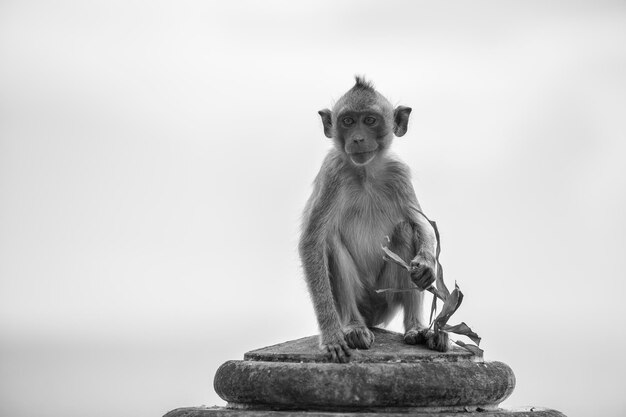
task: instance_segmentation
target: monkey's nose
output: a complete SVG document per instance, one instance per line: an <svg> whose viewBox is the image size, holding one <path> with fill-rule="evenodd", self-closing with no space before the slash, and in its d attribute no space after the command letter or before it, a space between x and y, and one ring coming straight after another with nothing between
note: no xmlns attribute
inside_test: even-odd
<svg viewBox="0 0 626 417"><path fill-rule="evenodd" d="M362 137L357 137L353 138L353 141L358 144L362 143L364 140L364 138Z"/></svg>

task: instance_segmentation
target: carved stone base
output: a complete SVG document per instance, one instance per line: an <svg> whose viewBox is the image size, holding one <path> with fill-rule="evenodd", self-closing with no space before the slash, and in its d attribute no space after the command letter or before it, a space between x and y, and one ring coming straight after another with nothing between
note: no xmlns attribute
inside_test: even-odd
<svg viewBox="0 0 626 417"><path fill-rule="evenodd" d="M422 346L405 345L401 334L373 328L376 340L369 350L353 350L349 364L330 363L319 348L317 335L260 349L246 353L243 360L227 361L215 372L214 389L221 398L228 402L228 407L197 407L176 409L168 413L165 417L286 417L290 416L311 417L408 417L481 416L485 417L526 416L543 417L564 415L558 411L539 408L504 410L497 406L511 394L515 386L515 378L512 370L505 363L484 361L482 357L455 346L445 353L431 351Z"/></svg>
<svg viewBox="0 0 626 417"><path fill-rule="evenodd" d="M163 417L567 417L559 411L549 409L529 407L509 410L501 409L486 411L453 412L445 411L438 412L434 411L418 411L402 413L392 412L387 413L381 412L331 412L309 411L274 411L252 410L236 410L219 407L191 407L175 409L169 412Z"/></svg>

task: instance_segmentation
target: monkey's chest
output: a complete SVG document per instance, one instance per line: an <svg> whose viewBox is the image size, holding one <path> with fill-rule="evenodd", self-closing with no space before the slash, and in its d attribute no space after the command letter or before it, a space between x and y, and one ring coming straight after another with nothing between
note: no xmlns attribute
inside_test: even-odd
<svg viewBox="0 0 626 417"><path fill-rule="evenodd" d="M387 243L387 237L391 238L395 226L404 219L398 204L391 200L382 198L378 196L358 199L346 207L339 217L339 229L342 241L348 250L360 272L374 276L378 273L383 263L383 257L382 246Z"/></svg>

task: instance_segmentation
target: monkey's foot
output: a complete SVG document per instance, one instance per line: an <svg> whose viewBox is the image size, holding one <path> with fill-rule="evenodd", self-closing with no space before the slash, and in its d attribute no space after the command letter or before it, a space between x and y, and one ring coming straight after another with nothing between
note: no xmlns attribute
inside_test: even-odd
<svg viewBox="0 0 626 417"><path fill-rule="evenodd" d="M449 349L449 337L447 333L443 332L433 332L432 336L427 334L427 338L426 345L429 349L438 351L443 352L447 352Z"/></svg>
<svg viewBox="0 0 626 417"><path fill-rule="evenodd" d="M346 341L349 347L355 349L369 349L373 343L375 339L374 335L366 326L362 325L355 326L349 326L344 332Z"/></svg>
<svg viewBox="0 0 626 417"><path fill-rule="evenodd" d="M447 352L449 349L449 337L447 333L441 332L436 333L429 329L423 329L419 330L415 329L410 329L405 333L404 338L405 343L410 344L425 344L429 349L441 352Z"/></svg>
<svg viewBox="0 0 626 417"><path fill-rule="evenodd" d="M425 329L421 329L413 328L406 331L404 335L404 342L411 345L424 344L427 342L429 332L431 335L433 330Z"/></svg>

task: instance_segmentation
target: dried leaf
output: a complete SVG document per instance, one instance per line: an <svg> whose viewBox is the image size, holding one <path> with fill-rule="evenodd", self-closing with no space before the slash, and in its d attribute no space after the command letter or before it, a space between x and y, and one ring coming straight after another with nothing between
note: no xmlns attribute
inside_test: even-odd
<svg viewBox="0 0 626 417"><path fill-rule="evenodd" d="M433 301L432 301L430 314L429 323L432 323L434 314L436 312L437 304L437 296L433 297Z"/></svg>
<svg viewBox="0 0 626 417"><path fill-rule="evenodd" d="M447 299L447 298L450 294L450 293L447 287L444 282L443 277L443 268L441 264L439 263L438 258L436 259L437 265L437 273L435 283L437 288L439 289L443 296L443 300Z"/></svg>
<svg viewBox="0 0 626 417"><path fill-rule="evenodd" d="M409 273L413 270L400 256L396 254L387 247L383 246L382 248L385 254L382 258L386 261L391 261L400 266L406 269ZM406 289L388 289L376 290L377 293L386 292L400 292L418 290L423 290L418 287ZM433 294L440 299L444 300L443 294L439 292L435 286L431 285L430 287L425 289Z"/></svg>
<svg viewBox="0 0 626 417"><path fill-rule="evenodd" d="M459 340L454 342L456 343L456 344L462 347L477 356L482 356L484 351L478 347L474 345L470 344L467 344Z"/></svg>
<svg viewBox="0 0 626 417"><path fill-rule="evenodd" d="M409 292L418 290L419 292L419 288L415 287L411 287L413 288L393 289L395 288L381 289L375 290L376 293L394 293Z"/></svg>
<svg viewBox="0 0 626 417"><path fill-rule="evenodd" d="M430 287L426 289L426 290L430 292L438 298L445 302L446 299L444 295L433 285L430 286Z"/></svg>
<svg viewBox="0 0 626 417"><path fill-rule="evenodd" d="M466 344L461 341L456 341L455 343L476 355L482 355L483 350L478 347L480 343L481 339L465 322L452 326L447 324L448 321L460 306L464 296L456 282L454 290L450 293L443 279L443 269L439 261L439 257L441 250L439 231L436 222L432 221L421 211L417 210L431 225L434 230L437 245L436 250L436 260L437 272L434 284L425 289L435 295L431 306L429 330L434 326L434 333L447 340L448 334L445 332L450 332L466 336L476 343L476 345ZM383 260L390 261L405 269L410 273L414 271L409 264L387 247L383 246L384 255ZM377 294L385 292L394 293L418 290L420 289L416 287L408 289L386 289L376 290ZM444 302L441 310L433 322L433 317L437 309L437 297ZM433 349L442 347L434 345L429 348ZM390 242L388 235L386 240Z"/></svg>
<svg viewBox="0 0 626 417"><path fill-rule="evenodd" d="M432 221L422 213L420 212L426 219L430 223L434 230L437 243L436 256L437 268L436 285L439 291L444 295L443 299L445 300L450 294L448 289L443 280L443 269L439 261L439 257L441 249L440 237L437 225L435 221Z"/></svg>
<svg viewBox="0 0 626 417"><path fill-rule="evenodd" d="M480 345L481 338L464 322L453 326L447 324L443 326L443 330L454 333L466 336L472 340L476 345Z"/></svg>
<svg viewBox="0 0 626 417"><path fill-rule="evenodd" d="M386 246L381 247L385 253L385 255L382 259L389 260L390 260L410 272L411 270L410 266L399 256L392 251Z"/></svg>
<svg viewBox="0 0 626 417"><path fill-rule="evenodd" d="M458 286L455 283L455 288L453 291L445 301L441 311L435 320L435 330L439 330L445 326L447 322L454 312L458 309L461 304L463 299L463 295Z"/></svg>

